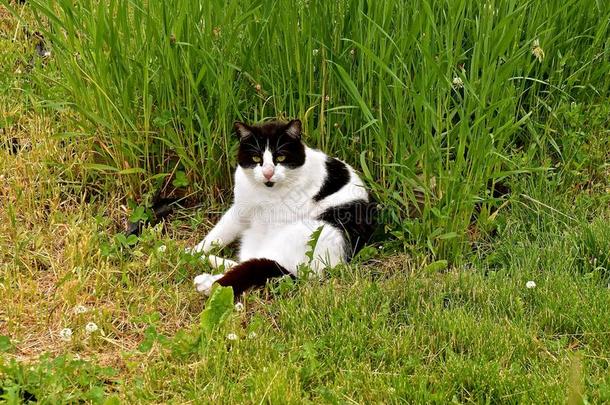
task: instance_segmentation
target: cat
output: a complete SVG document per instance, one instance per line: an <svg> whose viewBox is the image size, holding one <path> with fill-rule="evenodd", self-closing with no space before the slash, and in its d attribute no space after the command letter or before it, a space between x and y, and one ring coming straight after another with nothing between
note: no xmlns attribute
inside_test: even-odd
<svg viewBox="0 0 610 405"><path fill-rule="evenodd" d="M234 123L234 131L239 140L234 186L234 203L204 239L191 250L195 252L203 252L212 267L225 269L223 274L202 274L195 277L194 283L197 290L209 296L214 283L232 287L236 298L250 288L264 286L268 279L288 275L296 277L304 264L321 277L324 269L348 261L371 238L375 225L375 204L358 174L346 163L305 145L302 139L302 123L296 119L289 122L273 121L257 125L250 125L240 122ZM214 246L223 247L240 238L239 262L208 254ZM313 244L312 234L318 230L319 234ZM312 256L311 245L315 246Z"/></svg>

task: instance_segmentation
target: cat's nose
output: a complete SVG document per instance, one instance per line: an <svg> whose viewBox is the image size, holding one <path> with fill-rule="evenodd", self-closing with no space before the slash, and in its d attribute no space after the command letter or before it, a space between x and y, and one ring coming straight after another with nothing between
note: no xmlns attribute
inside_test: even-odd
<svg viewBox="0 0 610 405"><path fill-rule="evenodd" d="M270 166L265 166L267 167L263 167L262 172L264 176L267 180L270 180L274 174L274 167Z"/></svg>

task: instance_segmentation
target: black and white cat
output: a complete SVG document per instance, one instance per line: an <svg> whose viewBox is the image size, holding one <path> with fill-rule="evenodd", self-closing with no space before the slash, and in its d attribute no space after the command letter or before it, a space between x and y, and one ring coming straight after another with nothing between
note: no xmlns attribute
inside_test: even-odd
<svg viewBox="0 0 610 405"><path fill-rule="evenodd" d="M301 121L293 120L287 123L277 121L256 125L235 122L235 131L240 141L237 158L238 166L235 172L234 203L217 224L192 251L208 254L214 245L223 247L240 238L239 262L210 255L206 256L213 268L225 267L225 274L202 274L195 277L194 283L198 291L209 294L214 284L233 287L236 297L251 287L264 286L268 279L285 275L297 276L303 263L321 277L324 268L332 267L349 259L369 240L373 232L375 207L363 182L349 165L322 152L308 147L301 140ZM313 233L321 228L311 260L306 254L312 250L308 245Z"/></svg>

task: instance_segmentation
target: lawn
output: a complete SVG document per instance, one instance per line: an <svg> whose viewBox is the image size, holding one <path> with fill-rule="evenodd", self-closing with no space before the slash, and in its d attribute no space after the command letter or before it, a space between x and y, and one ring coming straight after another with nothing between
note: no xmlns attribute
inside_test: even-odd
<svg viewBox="0 0 610 405"><path fill-rule="evenodd" d="M342 0L336 2L211 0L131 1L0 0L0 400L9 403L256 403L610 403L610 27L610 2L590 0L550 0L546 2L417 0L408 4L388 1ZM192 277L210 269L184 249L200 241L230 203L237 139L230 134L233 120L260 121L272 117L302 119L306 143L347 161L359 171L379 203L381 224L374 241L347 265L331 269L323 280L279 280L233 304L230 291L218 288L209 300L193 290ZM132 222L144 224L137 236L124 235Z"/></svg>

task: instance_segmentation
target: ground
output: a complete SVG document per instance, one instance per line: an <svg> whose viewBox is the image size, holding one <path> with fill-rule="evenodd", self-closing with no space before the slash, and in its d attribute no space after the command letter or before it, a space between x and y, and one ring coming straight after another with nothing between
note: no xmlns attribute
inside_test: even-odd
<svg viewBox="0 0 610 405"><path fill-rule="evenodd" d="M216 296L221 322L207 323L206 299L194 290L191 278L206 268L183 250L201 240L227 203L208 201L176 209L163 222L145 229L137 242L116 240L131 212L121 191L108 186L112 179L92 181L86 165L90 156L87 141L69 142L63 134L83 130L72 119L72 110L51 111L38 104L30 90L30 69L43 69L40 64L28 65L35 41L22 33L15 19L0 5L0 61L3 65L0 98L0 397L11 403L36 399L52 403L78 402L268 402L275 403L464 402L601 403L610 401L610 215L610 171L608 110L604 103L579 106L571 120L588 135L581 146L582 164L562 173L571 179L560 182L554 173L530 173L511 180L511 195L491 219L497 222L489 234L479 235L476 227L471 228L472 251L467 260L445 262L403 247L394 239L380 240L352 263L332 270L323 281L285 280L248 294L236 309ZM85 329L93 321L98 330ZM62 330L71 328L70 339Z"/></svg>

